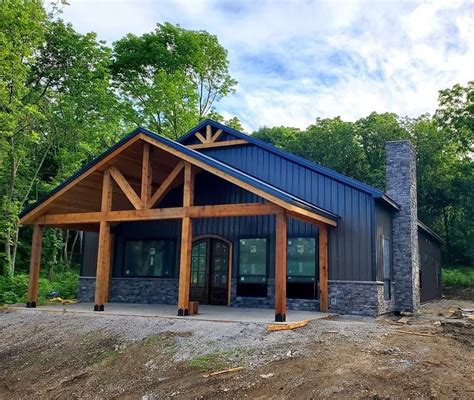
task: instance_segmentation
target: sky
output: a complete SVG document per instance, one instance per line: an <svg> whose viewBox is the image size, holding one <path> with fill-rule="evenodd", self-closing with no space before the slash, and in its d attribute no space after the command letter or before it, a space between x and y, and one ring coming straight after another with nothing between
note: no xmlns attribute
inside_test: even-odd
<svg viewBox="0 0 474 400"><path fill-rule="evenodd" d="M433 113L436 108L438 91L474 79L474 1L365 1L201 0L69 0L70 5L65 8L62 17L82 33L93 31L109 44L130 32L138 35L154 30L157 23L170 22L186 29L205 30L216 35L228 52L231 76L239 82L235 93L219 102L216 109L227 118L237 116L242 122L245 129L250 132L262 126L290 126L304 129L318 118L338 117L353 121L374 112L393 112L403 116L415 117L424 113Z"/></svg>

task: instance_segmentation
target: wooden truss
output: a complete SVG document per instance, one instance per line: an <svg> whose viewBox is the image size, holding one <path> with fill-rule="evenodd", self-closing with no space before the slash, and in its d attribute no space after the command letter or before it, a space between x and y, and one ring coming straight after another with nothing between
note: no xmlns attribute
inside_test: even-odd
<svg viewBox="0 0 474 400"><path fill-rule="evenodd" d="M215 147L219 147L241 145L248 144L247 140L240 139L232 140L216 141L221 135L223 133L222 129L218 129L215 133L212 133L212 129L211 125L206 125L206 131L205 136L199 132L195 132L195 137L201 142L198 144L194 144L186 146L193 149L199 149Z"/></svg>
<svg viewBox="0 0 474 400"><path fill-rule="evenodd" d="M37 303L42 234L42 226L75 227L93 226L98 228L99 236L94 310L101 311L108 300L112 252L112 224L119 222L170 219L182 219L178 305L178 315L188 316L191 263L192 231L193 219L200 218L231 217L263 215L275 215L276 220L275 289L275 321L286 321L286 262L287 218L294 217L318 225L319 235L320 311L328 311L328 226L336 226L335 222L323 216L284 201L248 183L229 175L186 154L178 151L148 136L140 134L132 139L133 143L139 140L143 142L141 158L141 179L138 183L127 176L125 168L121 169L112 163L114 157L131 144L128 142L108 155L89 170L85 171L28 213L21 219L21 223L34 225L30 270L30 277L27 306L35 307ZM263 198L265 202L255 203L211 205L194 205L194 175L204 169ZM55 201L94 172L102 174L100 211L88 211L59 213L54 209ZM152 148L171 154L178 160L163 178L158 186L153 184L153 174L158 172L152 165ZM156 208L170 190L182 181L183 187L182 207ZM113 210L114 185L118 186L119 192L131 203L132 209ZM206 130L206 136L196 134L203 144L212 145L223 132L219 130L212 135L209 125Z"/></svg>

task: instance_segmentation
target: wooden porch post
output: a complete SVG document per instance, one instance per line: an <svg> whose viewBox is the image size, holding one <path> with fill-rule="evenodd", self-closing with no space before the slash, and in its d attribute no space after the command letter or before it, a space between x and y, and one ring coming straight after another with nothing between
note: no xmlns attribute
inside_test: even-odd
<svg viewBox="0 0 474 400"><path fill-rule="evenodd" d="M152 186L152 172L150 152L150 144L145 141L143 149L142 167L141 188L141 199L146 209L151 196Z"/></svg>
<svg viewBox="0 0 474 400"><path fill-rule="evenodd" d="M110 223L106 221L101 221L100 223L97 264L96 275L95 300L94 311L104 311L104 305L108 299L110 275L111 255L111 240ZM106 212L111 210L112 202L112 182L110 172L106 169L103 176L102 198L101 209L102 212Z"/></svg>
<svg viewBox="0 0 474 400"><path fill-rule="evenodd" d="M184 168L184 182L183 201L184 215L182 219L181 244L180 251L179 293L178 296L178 316L185 316L189 314L189 298L190 286L191 264L192 238L192 220L189 216L189 207L193 206L194 190L194 177L191 164L186 163Z"/></svg>
<svg viewBox="0 0 474 400"><path fill-rule="evenodd" d="M320 312L328 312L328 229L326 225L319 225L319 275L320 297Z"/></svg>
<svg viewBox="0 0 474 400"><path fill-rule="evenodd" d="M31 250L30 266L29 277L29 283L26 307L29 308L35 308L37 304L38 298L39 277L40 269L41 258L42 242L42 234L43 228L40 224L35 224L34 226Z"/></svg>
<svg viewBox="0 0 474 400"><path fill-rule="evenodd" d="M276 231L275 254L275 322L286 322L286 290L287 268L287 218L286 213L282 212L277 214L276 215Z"/></svg>

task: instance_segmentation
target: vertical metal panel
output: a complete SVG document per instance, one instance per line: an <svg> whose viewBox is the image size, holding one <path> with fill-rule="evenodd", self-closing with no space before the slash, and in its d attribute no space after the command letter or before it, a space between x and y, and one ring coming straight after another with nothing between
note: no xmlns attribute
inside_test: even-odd
<svg viewBox="0 0 474 400"><path fill-rule="evenodd" d="M376 280L382 280L383 257L382 252L382 237L386 238L390 241L392 250L393 249L392 242L392 212L385 207L379 204L377 204L375 208L376 218L375 230L376 264Z"/></svg>
<svg viewBox="0 0 474 400"><path fill-rule="evenodd" d="M419 250L420 270L421 285L420 292L420 301L425 302L439 298L442 296L441 270L441 250L440 245L436 242L427 234L423 230L418 229Z"/></svg>
<svg viewBox="0 0 474 400"><path fill-rule="evenodd" d="M204 149L204 153L284 190L294 194L342 217L338 227L329 231L330 253L329 278L333 280L370 280L374 278L372 274L372 246L371 231L375 217L374 202L371 196L305 167L287 160L280 156L253 145L244 145ZM236 246L239 238L246 236L266 236L269 241L269 249L270 265L273 265L274 241L274 216L259 216L257 217L221 218L196 220L193 228L194 236L205 234L215 234L230 239ZM206 172L201 172L196 178L195 204L239 203L263 200L259 197L229 183ZM117 228L115 252L114 275L120 274L123 255L124 239L129 238L138 238L153 235L153 237L179 237L179 221L154 221L156 222L124 223ZM317 228L310 224L291 220L288 227L288 235L317 235ZM176 188L167 195L163 204L169 206L179 204L182 193L181 188ZM238 256L238 251L233 251L234 257ZM236 257L233 262L238 266Z"/></svg>
<svg viewBox="0 0 474 400"><path fill-rule="evenodd" d="M359 280L370 280L374 278L372 272L373 258L372 227L375 222L374 201L370 195L321 174L310 169L285 159L280 156L253 145L245 145L220 148L213 148L202 150L205 154L222 161L255 177L264 180L277 187L294 194L342 217L338 228L330 230L330 279ZM289 227L289 234L293 234L297 231L310 232L311 228L290 222Z"/></svg>
<svg viewBox="0 0 474 400"><path fill-rule="evenodd" d="M84 240L83 247L83 255L80 276L92 277L96 275L97 260L98 248L98 234L94 232L85 232L83 240Z"/></svg>

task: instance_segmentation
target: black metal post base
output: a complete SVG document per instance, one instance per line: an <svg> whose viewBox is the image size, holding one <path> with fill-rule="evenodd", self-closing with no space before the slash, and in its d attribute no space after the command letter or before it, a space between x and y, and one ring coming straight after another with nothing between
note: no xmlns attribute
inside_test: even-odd
<svg viewBox="0 0 474 400"><path fill-rule="evenodd" d="M96 305L98 304L94 305L94 311L104 311L104 305Z"/></svg>
<svg viewBox="0 0 474 400"><path fill-rule="evenodd" d="M284 313L282 314L275 314L275 322L286 322L286 314Z"/></svg>
<svg viewBox="0 0 474 400"><path fill-rule="evenodd" d="M36 302L32 301L34 302L27 302L26 304L26 308L36 308Z"/></svg>
<svg viewBox="0 0 474 400"><path fill-rule="evenodd" d="M189 313L188 309L178 309L178 316L188 316L189 314Z"/></svg>

